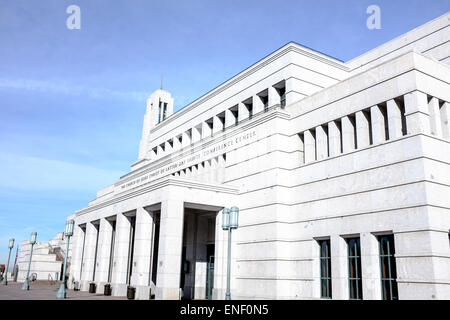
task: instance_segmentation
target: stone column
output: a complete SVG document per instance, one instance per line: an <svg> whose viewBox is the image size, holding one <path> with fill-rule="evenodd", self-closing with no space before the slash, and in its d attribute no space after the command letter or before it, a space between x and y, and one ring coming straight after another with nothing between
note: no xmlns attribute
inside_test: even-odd
<svg viewBox="0 0 450 320"><path fill-rule="evenodd" d="M165 154L170 154L173 150L171 149L173 149L169 142L167 140L165 143Z"/></svg>
<svg viewBox="0 0 450 320"><path fill-rule="evenodd" d="M173 151L176 151L181 149L181 144L178 138L179 137L174 137L173 140Z"/></svg>
<svg viewBox="0 0 450 320"><path fill-rule="evenodd" d="M219 183L223 183L225 179L225 167L226 163L225 162L224 155L219 155L218 160L218 181Z"/></svg>
<svg viewBox="0 0 450 320"><path fill-rule="evenodd" d="M435 135L439 137L442 137L442 133L441 116L439 108L439 101L436 97L432 97L428 104L429 108L430 116L430 128L431 134Z"/></svg>
<svg viewBox="0 0 450 320"><path fill-rule="evenodd" d="M152 161L156 159L157 157L157 153L156 153L154 148L152 148L152 150L150 152L150 158Z"/></svg>
<svg viewBox="0 0 450 320"><path fill-rule="evenodd" d="M191 168L191 178L196 179L197 181L198 177L198 170L196 166L194 164Z"/></svg>
<svg viewBox="0 0 450 320"><path fill-rule="evenodd" d="M362 233L360 237L361 251L361 264L362 280L363 300L381 300L381 283L380 272L379 249L379 245L376 236L372 234L367 232L368 233Z"/></svg>
<svg viewBox="0 0 450 320"><path fill-rule="evenodd" d="M269 108L274 106L275 105L280 104L280 96L277 91L274 87L270 86L268 89L268 104Z"/></svg>
<svg viewBox="0 0 450 320"><path fill-rule="evenodd" d="M165 152L160 144L159 146L158 144L157 149L157 158L160 158L164 156L165 154Z"/></svg>
<svg viewBox="0 0 450 320"><path fill-rule="evenodd" d="M156 289L156 299L162 299L167 300L172 299L176 300L180 298L180 282L181 260L183 236L184 205L182 200L169 199L162 202L161 207L160 238L159 242L158 259L158 265Z"/></svg>
<svg viewBox="0 0 450 320"><path fill-rule="evenodd" d="M205 121L203 122L202 123L202 139L209 137L212 135L212 129L206 121Z"/></svg>
<svg viewBox="0 0 450 320"><path fill-rule="evenodd" d="M332 295L333 299L344 300L349 300L348 268L348 258L347 245L346 240L336 234L335 236L330 237L331 253L331 263L332 285Z"/></svg>
<svg viewBox="0 0 450 320"><path fill-rule="evenodd" d="M211 164L210 160L205 160L204 163L204 168L203 181L208 183L211 182Z"/></svg>
<svg viewBox="0 0 450 320"><path fill-rule="evenodd" d="M238 120L241 121L249 118L249 111L244 103L240 102L238 105Z"/></svg>
<svg viewBox="0 0 450 320"><path fill-rule="evenodd" d="M354 125L350 119L349 116L345 116L341 119L342 131L342 148L344 153L347 152L351 151L355 149L355 138L356 140L355 134Z"/></svg>
<svg viewBox="0 0 450 320"><path fill-rule="evenodd" d="M210 182L217 183L218 175L218 161L216 157L215 157L211 159L210 176Z"/></svg>
<svg viewBox="0 0 450 320"><path fill-rule="evenodd" d="M183 148L190 145L191 143L191 136L190 138L187 132L188 131L184 131L182 134L182 140L181 147Z"/></svg>
<svg viewBox="0 0 450 320"><path fill-rule="evenodd" d="M204 181L204 165L201 164L203 163L199 163L198 165L197 174L197 180L200 181Z"/></svg>
<svg viewBox="0 0 450 320"><path fill-rule="evenodd" d="M398 104L394 99L390 99L392 100L387 101L387 114L388 120L389 140L393 139L398 138L402 136L402 118L400 106Z"/></svg>
<svg viewBox="0 0 450 320"><path fill-rule="evenodd" d="M328 147L327 134L322 126L317 126L316 129L316 145L317 149L316 152L317 156L317 160L320 160L325 158L328 157Z"/></svg>
<svg viewBox="0 0 450 320"><path fill-rule="evenodd" d="M321 278L320 280L321 273L320 275L321 270L320 251L320 247L318 241L314 240L312 240L311 242L310 240L311 246L311 257L312 261L311 262L312 266L311 275L312 279L311 297L318 299L321 298Z"/></svg>
<svg viewBox="0 0 450 320"><path fill-rule="evenodd" d="M88 290L89 284L93 279L95 250L96 243L97 237L97 230L95 226L89 221L86 225L86 236L84 252L84 257L83 262L84 262L81 279L82 281L82 290Z"/></svg>
<svg viewBox="0 0 450 320"><path fill-rule="evenodd" d="M329 156L331 157L339 155L341 152L341 140L340 131L335 121L330 121L328 124L329 145Z"/></svg>
<svg viewBox="0 0 450 320"><path fill-rule="evenodd" d="M224 126L220 118L217 115L213 117L213 134L217 133L222 131Z"/></svg>
<svg viewBox="0 0 450 320"><path fill-rule="evenodd" d="M370 145L370 133L369 120L365 113L366 112L360 111L358 113L357 111L355 118L356 118L357 140L357 147L360 148L366 147Z"/></svg>
<svg viewBox="0 0 450 320"><path fill-rule="evenodd" d="M83 251L83 242L85 234L83 230L80 226L76 224L74 228L74 234L71 239L73 251L72 249L72 258L70 272L70 277L75 281L81 284L81 276L80 272L82 268L81 267ZM69 281L68 286L71 289L73 289L72 281Z"/></svg>
<svg viewBox="0 0 450 320"><path fill-rule="evenodd" d="M185 177L187 178L190 178L191 176L191 171L190 167L188 167L185 169L186 171Z"/></svg>
<svg viewBox="0 0 450 320"><path fill-rule="evenodd" d="M136 299L150 299L150 275L151 253L153 229L153 221L152 217L148 211L141 207L136 208L136 224L134 248L133 262L133 271L131 277L131 285L136 286Z"/></svg>
<svg viewBox="0 0 450 320"><path fill-rule="evenodd" d="M104 293L104 285L108 280L108 275L110 256L112 225L104 218L100 219L99 234L99 239L97 259L96 275L97 291L99 293Z"/></svg>
<svg viewBox="0 0 450 320"><path fill-rule="evenodd" d="M225 109L225 126L226 128L231 127L235 125L235 118L231 110L227 109L226 111Z"/></svg>
<svg viewBox="0 0 450 320"><path fill-rule="evenodd" d="M198 127L193 127L192 130L192 143L194 143L201 140L201 129L197 128Z"/></svg>
<svg viewBox="0 0 450 320"><path fill-rule="evenodd" d="M113 264L112 285L112 295L117 296L126 296L127 284L128 256L129 252L130 228L130 223L127 217L122 213L117 214L116 227L116 234L114 256Z"/></svg>
<svg viewBox="0 0 450 320"><path fill-rule="evenodd" d="M419 133L430 134L430 123L428 107L427 95L419 91L414 91L409 93L404 96L405 110L405 114L407 126L407 134L415 134Z"/></svg>
<svg viewBox="0 0 450 320"><path fill-rule="evenodd" d="M258 95L253 95L253 99L252 97L253 103L253 112L254 116L256 114L264 111L264 107L263 103Z"/></svg>
<svg viewBox="0 0 450 320"><path fill-rule="evenodd" d="M311 132L311 130L306 130L304 133L304 152L305 164L310 162L315 161L316 157L315 143L315 139Z"/></svg>
<svg viewBox="0 0 450 320"><path fill-rule="evenodd" d="M384 116L379 106L375 105L370 108L371 115L372 129L372 134L373 144L378 144L383 142L386 140L385 129Z"/></svg>
<svg viewBox="0 0 450 320"><path fill-rule="evenodd" d="M444 139L450 139L450 103L445 101L440 109L440 112L442 128L442 135Z"/></svg>

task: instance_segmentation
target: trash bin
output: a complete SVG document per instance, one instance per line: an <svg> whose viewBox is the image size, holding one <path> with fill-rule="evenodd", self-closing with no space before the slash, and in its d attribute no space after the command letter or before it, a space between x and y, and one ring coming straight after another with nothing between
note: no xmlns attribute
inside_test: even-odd
<svg viewBox="0 0 450 320"><path fill-rule="evenodd" d="M91 282L89 286L89 293L95 293L96 291L96 284L93 282Z"/></svg>
<svg viewBox="0 0 450 320"><path fill-rule="evenodd" d="M136 288L129 286L127 288L127 298L130 299L135 299L135 292Z"/></svg>
<svg viewBox="0 0 450 320"><path fill-rule="evenodd" d="M110 296L111 294L111 285L109 284L105 284L104 287L104 295L106 296Z"/></svg>

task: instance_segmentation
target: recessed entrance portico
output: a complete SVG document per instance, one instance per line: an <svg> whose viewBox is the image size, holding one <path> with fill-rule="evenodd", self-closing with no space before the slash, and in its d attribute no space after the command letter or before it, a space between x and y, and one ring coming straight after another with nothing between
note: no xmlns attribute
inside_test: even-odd
<svg viewBox="0 0 450 320"><path fill-rule="evenodd" d="M196 209L197 206L190 207L190 204L186 204L184 216L183 244L182 253L182 263L180 285L184 299L211 299L214 280L215 235L217 214L221 208L206 206L202 206L204 209Z"/></svg>
<svg viewBox="0 0 450 320"><path fill-rule="evenodd" d="M99 239L95 277L88 277L83 273L88 272L92 275L92 269L81 268L81 259L74 259L72 267L82 273L81 278L82 290L87 289L93 278L97 285L97 292L103 292L103 285L110 282L113 295L126 295L127 285L136 287L136 299L147 299L153 296L157 299L199 299L212 298L214 278L222 275L221 266L214 265L214 260L221 260L217 244L221 244L223 236L220 226L222 208L235 202L236 188L170 177L126 192L115 196L109 200L97 205L93 205L79 212L76 217L77 232L82 240L84 225L93 221L99 226ZM74 258L85 255L96 246L83 246L83 241L78 241L79 247L74 247ZM216 290L222 281L216 281Z"/></svg>

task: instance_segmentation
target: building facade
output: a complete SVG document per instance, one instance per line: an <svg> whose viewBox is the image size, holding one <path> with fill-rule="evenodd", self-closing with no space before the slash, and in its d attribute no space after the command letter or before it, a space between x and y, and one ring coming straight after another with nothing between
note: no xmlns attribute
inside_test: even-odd
<svg viewBox="0 0 450 320"><path fill-rule="evenodd" d="M137 299L224 299L226 286L227 234L221 227L223 207L239 206L239 228L233 231L231 255L231 297L238 299L450 299L450 166L450 12L348 62L343 62L295 43L287 44L173 114L173 100L168 92L159 89L148 98L138 159L131 167L131 171L109 186L98 191L96 198L75 214L76 227L72 243L71 279L86 290L91 282L97 283L97 292L103 292L103 285L110 282L113 295L125 295L128 285L135 287Z"/></svg>

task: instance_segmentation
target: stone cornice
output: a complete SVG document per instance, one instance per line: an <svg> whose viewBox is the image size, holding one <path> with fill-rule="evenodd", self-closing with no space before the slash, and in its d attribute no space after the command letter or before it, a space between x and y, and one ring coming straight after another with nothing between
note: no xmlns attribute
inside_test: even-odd
<svg viewBox="0 0 450 320"><path fill-rule="evenodd" d="M187 179L170 177L166 177L135 188L114 196L113 198L91 206L88 206L75 212L76 216L91 212L110 205L150 192L154 190L170 186L192 188L201 190L231 194L239 194L239 189L235 187L201 182Z"/></svg>

